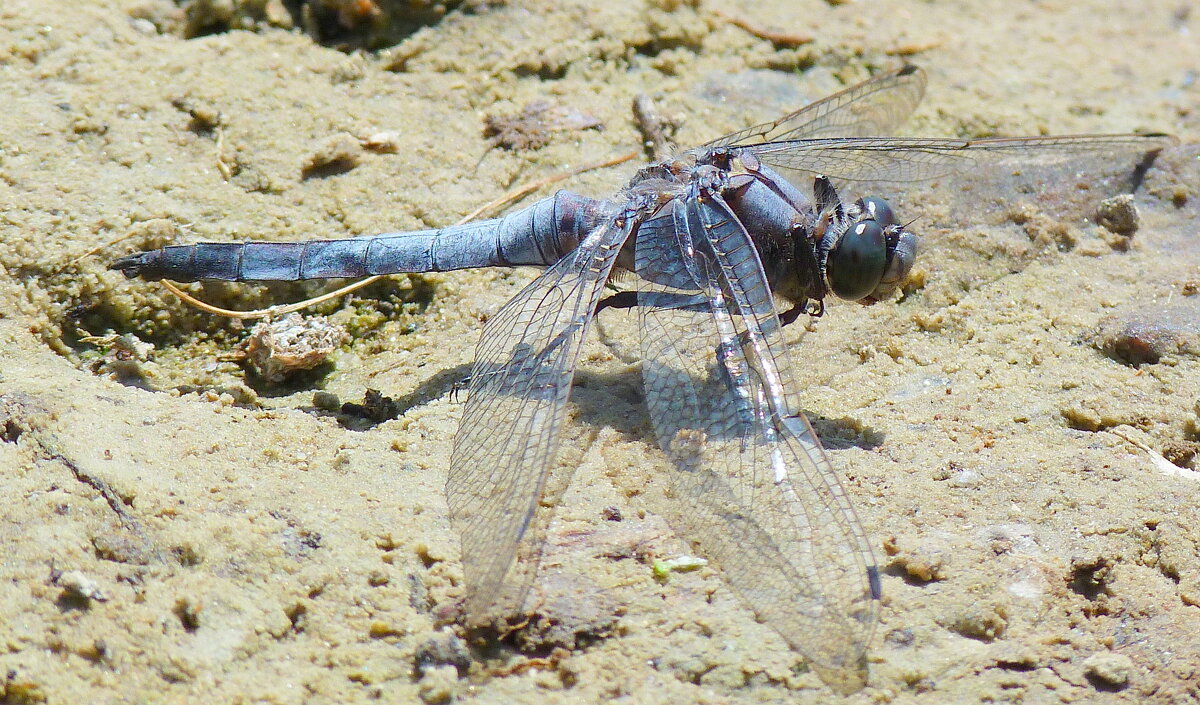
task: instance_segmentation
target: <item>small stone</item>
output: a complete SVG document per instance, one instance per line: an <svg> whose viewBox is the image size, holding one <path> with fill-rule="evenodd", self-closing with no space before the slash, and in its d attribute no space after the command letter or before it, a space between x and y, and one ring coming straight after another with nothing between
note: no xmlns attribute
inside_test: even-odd
<svg viewBox="0 0 1200 705"><path fill-rule="evenodd" d="M950 486L957 488L972 488L978 486L982 481L982 476L978 471L966 468L958 468L948 479Z"/></svg>
<svg viewBox="0 0 1200 705"><path fill-rule="evenodd" d="M1007 611L1003 605L973 604L952 617L946 626L963 636L985 642L991 642L1003 636L1007 628Z"/></svg>
<svg viewBox="0 0 1200 705"><path fill-rule="evenodd" d="M154 36L158 34L158 30L154 23L146 19L138 18L131 18L130 23L133 29L139 33L146 36Z"/></svg>
<svg viewBox="0 0 1200 705"><path fill-rule="evenodd" d="M1181 468L1187 468L1200 453L1200 442L1172 439L1164 442L1161 451L1162 456L1168 461Z"/></svg>
<svg viewBox="0 0 1200 705"><path fill-rule="evenodd" d="M422 701L431 705L450 702L458 692L458 674L454 666L439 666L425 670L418 684L418 693Z"/></svg>
<svg viewBox="0 0 1200 705"><path fill-rule="evenodd" d="M423 674L449 666L455 669L455 673L465 673L471 662L471 656L465 641L449 630L445 629L428 637L424 642L417 647L414 659L417 670Z"/></svg>
<svg viewBox="0 0 1200 705"><path fill-rule="evenodd" d="M921 542L914 546L903 545L894 537L890 537L883 543L886 554L893 557L889 565L902 570L913 580L923 583L945 580L949 574L947 570L949 559L946 549L927 540Z"/></svg>
<svg viewBox="0 0 1200 705"><path fill-rule="evenodd" d="M312 402L314 407L323 411L331 412L335 413L340 410L341 404L339 397L334 393L322 390L314 392Z"/></svg>
<svg viewBox="0 0 1200 705"><path fill-rule="evenodd" d="M402 545L391 532L386 532L377 536L375 542L376 548L386 552L394 551Z"/></svg>
<svg viewBox="0 0 1200 705"><path fill-rule="evenodd" d="M172 106L178 110L187 114L191 119L187 129L200 133L207 133L222 125L225 116L211 103L189 96L185 95L176 97L171 100Z"/></svg>
<svg viewBox="0 0 1200 705"><path fill-rule="evenodd" d="M345 329L321 316L304 317L297 313L291 313L280 319L262 322L254 327L246 344L246 361L260 377L270 382L281 382L298 371L311 369L325 362L329 356L348 337Z"/></svg>
<svg viewBox="0 0 1200 705"><path fill-rule="evenodd" d="M1036 669L1043 665L1042 659L1036 650L1025 644L1009 644L999 646L994 652L994 661L998 666L1007 670L1028 671Z"/></svg>
<svg viewBox="0 0 1200 705"><path fill-rule="evenodd" d="M1099 652L1087 658L1083 663L1085 675L1095 684L1110 688L1122 688L1128 684L1133 668L1133 661L1125 655L1108 652Z"/></svg>
<svg viewBox="0 0 1200 705"><path fill-rule="evenodd" d="M1103 200L1097 209L1096 218L1097 222L1106 229L1115 234L1125 237L1130 237L1140 228L1140 215L1133 198L1132 194L1123 194Z"/></svg>
<svg viewBox="0 0 1200 705"><path fill-rule="evenodd" d="M1140 304L1124 308L1105 318L1090 336L1092 345L1117 362L1128 365L1158 364L1164 358L1200 357L1200 303L1194 299L1185 299L1173 304L1154 305Z"/></svg>
<svg viewBox="0 0 1200 705"><path fill-rule="evenodd" d="M669 578L670 574L690 572L708 565L707 559L688 555L680 555L672 558L652 561L652 568L655 578L661 581Z"/></svg>
<svg viewBox="0 0 1200 705"><path fill-rule="evenodd" d="M263 630L276 639L281 639L291 632L294 626L292 620L287 611L280 609L273 609L267 611L264 616Z"/></svg>
<svg viewBox="0 0 1200 705"><path fill-rule="evenodd" d="M324 177L346 172L358 166L363 157L364 150L362 144L352 136L343 133L329 139L311 155L303 167L302 172L302 178Z"/></svg>
<svg viewBox="0 0 1200 705"><path fill-rule="evenodd" d="M199 628L201 619L200 616L203 610L203 602L197 598L189 596L183 596L176 599L173 611L176 616L180 621L185 630L192 632Z"/></svg>
<svg viewBox="0 0 1200 705"><path fill-rule="evenodd" d="M92 536L92 543L97 557L106 560L120 563L136 565L146 565L150 563L153 553L145 541L140 541L118 532L114 532Z"/></svg>
<svg viewBox="0 0 1200 705"><path fill-rule="evenodd" d="M395 131L383 131L372 134L361 140L361 144L364 148L373 152L393 154L400 152L401 142L401 135Z"/></svg>
<svg viewBox="0 0 1200 705"><path fill-rule="evenodd" d="M1200 607L1200 577L1194 576L1189 576L1182 579L1179 589L1180 600L1186 605L1194 607Z"/></svg>
<svg viewBox="0 0 1200 705"><path fill-rule="evenodd" d="M932 478L937 481L948 481L950 486L958 488L972 488L978 486L982 481L982 475L978 470L966 467L959 463L951 461L947 466L935 469L931 474Z"/></svg>
<svg viewBox="0 0 1200 705"><path fill-rule="evenodd" d="M903 628L896 628L888 631L884 636L884 641L886 645L897 647L911 647L915 642L915 635L911 629Z"/></svg>
<svg viewBox="0 0 1200 705"><path fill-rule="evenodd" d="M380 620L374 620L369 627L369 636L376 639L390 637L403 636L405 631L402 627Z"/></svg>
<svg viewBox="0 0 1200 705"><path fill-rule="evenodd" d="M57 584L69 593L85 600L103 602L109 599L95 580L78 571L69 571L63 573L57 578Z"/></svg>
<svg viewBox="0 0 1200 705"><path fill-rule="evenodd" d="M545 101L536 101L527 105L515 116L485 115L485 135L494 146L511 150L527 150L538 149L550 143L553 133L603 128L603 124L597 117Z"/></svg>
<svg viewBox="0 0 1200 705"><path fill-rule="evenodd" d="M601 518L607 521L611 521L618 522L623 521L623 515L619 508L615 506L607 506L601 512Z"/></svg>

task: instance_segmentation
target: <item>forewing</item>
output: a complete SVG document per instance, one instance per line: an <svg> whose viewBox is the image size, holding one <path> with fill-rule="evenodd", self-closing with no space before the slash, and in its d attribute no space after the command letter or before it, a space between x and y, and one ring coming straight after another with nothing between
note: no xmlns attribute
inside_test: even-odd
<svg viewBox="0 0 1200 705"><path fill-rule="evenodd" d="M552 511L569 482L570 468L556 468L554 461L578 354L601 292L620 247L628 235L627 226L611 220L587 236L579 247L516 295L484 326L469 384L469 394L452 453L447 491L451 522L461 537L468 623L476 627L519 613L533 578Z"/></svg>
<svg viewBox="0 0 1200 705"><path fill-rule="evenodd" d="M778 141L831 137L858 137L890 134L905 122L918 105L924 93L926 82L925 72L918 67L909 65L894 71L881 74L797 110L776 120L740 130L708 143L703 147L739 146Z"/></svg>
<svg viewBox="0 0 1200 705"><path fill-rule="evenodd" d="M825 681L840 691L854 691L865 682L864 653L877 617L878 579L869 544L840 482L808 424L788 396L794 379L762 266L747 233L720 198L701 199L694 196L674 203L673 224L662 217L638 232L635 265L639 278L639 306L646 401L659 442L671 461L670 498L662 510L678 533L707 558L760 620L773 626L793 648L805 655Z"/></svg>
<svg viewBox="0 0 1200 705"><path fill-rule="evenodd" d="M1008 167L1016 169L1047 169L1066 164L1079 164L1090 158L1123 160L1127 164L1131 157L1151 154L1177 143L1176 139L1167 135L1116 134L964 140L933 138L858 137L778 141L747 148L763 162L779 171L791 181L806 188L810 186L815 173L843 181L890 183L920 182L979 169L998 171Z"/></svg>

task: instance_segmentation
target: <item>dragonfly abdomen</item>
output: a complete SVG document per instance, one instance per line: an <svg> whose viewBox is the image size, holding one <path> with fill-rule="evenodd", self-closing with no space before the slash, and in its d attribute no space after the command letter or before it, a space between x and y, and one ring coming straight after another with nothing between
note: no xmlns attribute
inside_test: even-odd
<svg viewBox="0 0 1200 705"><path fill-rule="evenodd" d="M151 280L166 279L183 282L203 280L240 281L284 281L325 278L359 277L379 274L433 272L493 266L550 266L576 247L582 237L597 225L605 210L602 202L560 190L556 195L503 217L432 230L392 233L356 238L285 242L200 243L168 247L120 258L109 265L129 276Z"/></svg>

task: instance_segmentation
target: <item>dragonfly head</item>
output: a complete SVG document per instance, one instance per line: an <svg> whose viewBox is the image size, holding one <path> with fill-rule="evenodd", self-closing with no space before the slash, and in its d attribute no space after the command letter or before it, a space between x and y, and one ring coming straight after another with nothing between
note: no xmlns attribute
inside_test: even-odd
<svg viewBox="0 0 1200 705"><path fill-rule="evenodd" d="M916 256L917 238L897 222L894 212L887 202L877 197L859 198L847 211L847 223L828 248L824 266L826 283L830 291L840 298L868 304L881 300L894 292L910 271Z"/></svg>

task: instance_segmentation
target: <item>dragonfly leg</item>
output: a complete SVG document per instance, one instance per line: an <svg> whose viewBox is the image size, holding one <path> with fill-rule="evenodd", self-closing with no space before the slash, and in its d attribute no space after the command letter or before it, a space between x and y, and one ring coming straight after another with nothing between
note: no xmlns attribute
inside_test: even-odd
<svg viewBox="0 0 1200 705"><path fill-rule="evenodd" d="M811 317L818 318L822 316L824 312L824 305L823 300L810 300L798 305L794 306L778 315L782 327L786 327L797 320L803 315L807 315Z"/></svg>

